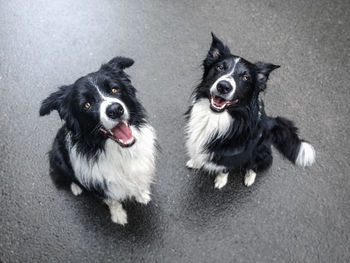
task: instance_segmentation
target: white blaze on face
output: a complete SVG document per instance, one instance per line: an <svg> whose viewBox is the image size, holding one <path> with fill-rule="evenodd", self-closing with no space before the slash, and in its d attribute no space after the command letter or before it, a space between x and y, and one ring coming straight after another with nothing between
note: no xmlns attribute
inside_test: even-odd
<svg viewBox="0 0 350 263"><path fill-rule="evenodd" d="M217 79L214 83L210 89L210 93L213 94L213 91L216 90L217 86L217 84L221 81L227 81L232 87L232 91L228 94L225 97L229 100L231 100L232 99L236 89L236 83L232 75L234 73L236 66L240 59L241 58L236 58L234 61L233 67L232 67L231 71Z"/></svg>
<svg viewBox="0 0 350 263"><path fill-rule="evenodd" d="M101 103L99 111L100 111L100 120L103 126L107 129L112 129L118 122L112 119L107 116L106 111L107 107L113 103L118 103L122 106L124 110L123 116L119 119L124 120L128 120L129 118L129 113L125 104L120 100L119 99L105 96L102 93L96 85L94 85L97 90L103 101Z"/></svg>

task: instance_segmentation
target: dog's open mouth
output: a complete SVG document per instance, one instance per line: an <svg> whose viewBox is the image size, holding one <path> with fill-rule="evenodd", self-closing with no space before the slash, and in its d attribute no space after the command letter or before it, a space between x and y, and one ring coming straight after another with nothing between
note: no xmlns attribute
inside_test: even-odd
<svg viewBox="0 0 350 263"><path fill-rule="evenodd" d="M228 101L218 96L212 95L210 99L210 105L212 110L216 112L221 112L225 110L228 107L232 105L238 104L239 102L238 98L231 101Z"/></svg>
<svg viewBox="0 0 350 263"><path fill-rule="evenodd" d="M129 124L127 121L124 120L119 122L116 126L111 129L110 130L103 127L99 129L111 139L118 143L120 146L124 147L128 147L132 146L135 142L136 140L133 135Z"/></svg>

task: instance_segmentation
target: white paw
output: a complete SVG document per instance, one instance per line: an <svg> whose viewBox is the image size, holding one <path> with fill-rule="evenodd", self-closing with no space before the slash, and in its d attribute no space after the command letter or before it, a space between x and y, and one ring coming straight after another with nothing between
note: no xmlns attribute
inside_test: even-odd
<svg viewBox="0 0 350 263"><path fill-rule="evenodd" d="M111 209L110 207L111 219L114 223L116 223L122 225L128 224L127 223L127 214L125 210L121 207L112 207Z"/></svg>
<svg viewBox="0 0 350 263"><path fill-rule="evenodd" d="M190 169L198 169L200 168L196 165L195 164L193 160L191 159L186 163L186 167Z"/></svg>
<svg viewBox="0 0 350 263"><path fill-rule="evenodd" d="M80 195L83 191L77 184L73 183L71 183L71 187L70 187L73 194L76 196Z"/></svg>
<svg viewBox="0 0 350 263"><path fill-rule="evenodd" d="M307 166L311 166L314 163L315 159L315 152L314 147L310 144L306 142L302 142L300 146L299 152L297 158L295 162L296 164L303 167Z"/></svg>
<svg viewBox="0 0 350 263"><path fill-rule="evenodd" d="M149 192L144 192L135 198L137 202L142 203L140 204L145 204L145 205L149 203L151 201L151 197Z"/></svg>
<svg viewBox="0 0 350 263"><path fill-rule="evenodd" d="M216 176L215 181L215 188L220 189L224 187L227 183L228 179L228 173L220 173L220 174Z"/></svg>
<svg viewBox="0 0 350 263"><path fill-rule="evenodd" d="M248 170L246 174L245 175L244 180L244 184L248 187L250 186L255 182L256 174L253 170Z"/></svg>

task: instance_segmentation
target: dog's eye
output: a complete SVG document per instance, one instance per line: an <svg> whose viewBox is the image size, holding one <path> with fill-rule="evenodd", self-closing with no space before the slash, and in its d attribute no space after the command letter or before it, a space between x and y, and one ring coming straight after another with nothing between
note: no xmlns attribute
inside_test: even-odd
<svg viewBox="0 0 350 263"><path fill-rule="evenodd" d="M223 69L223 65L219 65L215 68L219 71L222 71Z"/></svg>
<svg viewBox="0 0 350 263"><path fill-rule="evenodd" d="M115 94L118 92L118 89L114 88L110 90L112 91L111 92Z"/></svg>
<svg viewBox="0 0 350 263"><path fill-rule="evenodd" d="M91 104L87 102L86 104L85 102L85 106L84 104L85 109L89 109L91 106Z"/></svg>
<svg viewBox="0 0 350 263"><path fill-rule="evenodd" d="M248 81L249 78L246 76L244 76L242 77L243 81Z"/></svg>

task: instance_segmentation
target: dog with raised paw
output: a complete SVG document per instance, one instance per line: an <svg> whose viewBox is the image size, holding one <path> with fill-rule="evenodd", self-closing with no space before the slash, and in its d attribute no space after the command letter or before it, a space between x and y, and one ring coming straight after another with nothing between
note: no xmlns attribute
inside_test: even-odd
<svg viewBox="0 0 350 263"><path fill-rule="evenodd" d="M292 162L303 167L312 165L315 160L315 150L310 143L299 138L293 122L282 117L273 118L266 115L263 102L259 96L266 88L266 84L270 73L280 67L274 64L260 62L252 63L241 57L231 54L230 49L212 33L212 41L210 49L203 63L204 72L201 82L194 91L192 97L192 102L186 114L186 146L189 158L186 166L191 169L202 169L216 175L214 187L220 189L226 185L230 170L239 169L244 172L244 184L249 187L254 183L257 172L265 170L271 166L273 160L271 146L275 146L282 155Z"/></svg>
<svg viewBox="0 0 350 263"><path fill-rule="evenodd" d="M122 201L131 198L142 204L147 204L151 199L150 187L155 175L156 134L153 128L146 119L145 110L136 97L136 91L124 70L134 64L133 59L122 57L115 57L97 71L82 77L70 85L63 86L43 100L40 110L40 116L46 115L55 109L64 123L58 132L49 153L50 169L51 174L58 185L68 185L76 197L84 191L88 191L103 199L109 207L112 221L122 225L127 224L127 215L122 205Z"/></svg>

